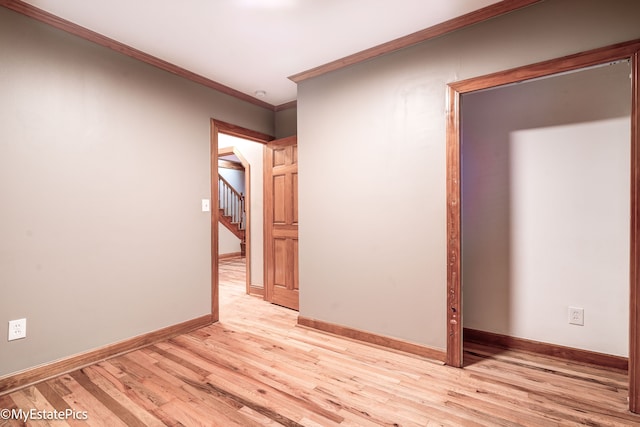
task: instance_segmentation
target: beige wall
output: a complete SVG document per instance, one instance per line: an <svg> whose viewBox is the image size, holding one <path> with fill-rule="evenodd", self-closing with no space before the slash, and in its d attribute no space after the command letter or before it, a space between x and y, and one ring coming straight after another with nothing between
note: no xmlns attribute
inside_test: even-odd
<svg viewBox="0 0 640 427"><path fill-rule="evenodd" d="M298 88L300 263L300 315L444 349L446 345L446 245L445 124L447 83L640 37L640 2L623 0L612 2L573 0L561 1L549 0L530 7L419 45L301 83Z"/></svg>
<svg viewBox="0 0 640 427"><path fill-rule="evenodd" d="M210 117L267 133L274 134L274 113L208 89L0 8L0 376L208 314L210 310L210 215L200 211L200 199L210 198ZM6 342L7 320L27 317L27 339Z"/></svg>
<svg viewBox="0 0 640 427"><path fill-rule="evenodd" d="M220 255L229 254L235 254L240 253L241 249L241 240L237 237L220 222L218 225L218 249Z"/></svg>
<svg viewBox="0 0 640 427"><path fill-rule="evenodd" d="M297 108L289 108L284 110L276 112L275 115L275 138L283 138L291 136L296 135L297 131Z"/></svg>

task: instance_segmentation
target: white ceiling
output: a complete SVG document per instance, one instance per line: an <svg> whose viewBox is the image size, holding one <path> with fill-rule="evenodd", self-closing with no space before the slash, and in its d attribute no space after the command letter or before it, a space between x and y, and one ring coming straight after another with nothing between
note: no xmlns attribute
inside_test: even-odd
<svg viewBox="0 0 640 427"><path fill-rule="evenodd" d="M260 89L267 93L261 100L276 106L296 99L296 84L287 78L293 75L409 34L498 2L497 0L109 0L25 0L25 2L72 22L202 76L252 96Z"/></svg>

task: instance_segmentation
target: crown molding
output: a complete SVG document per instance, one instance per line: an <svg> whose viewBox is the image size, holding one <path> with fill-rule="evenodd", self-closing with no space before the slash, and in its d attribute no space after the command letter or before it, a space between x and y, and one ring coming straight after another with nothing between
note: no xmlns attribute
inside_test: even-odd
<svg viewBox="0 0 640 427"><path fill-rule="evenodd" d="M244 93L175 65L105 36L45 11L32 5L19 0L0 0L0 5L8 9L49 25L102 46L151 65L168 72L241 100L275 112L276 107L271 104L257 99Z"/></svg>
<svg viewBox="0 0 640 427"><path fill-rule="evenodd" d="M346 67L429 40L452 32L534 4L544 0L505 0L477 10L433 26L348 56L288 77L291 81L298 83Z"/></svg>

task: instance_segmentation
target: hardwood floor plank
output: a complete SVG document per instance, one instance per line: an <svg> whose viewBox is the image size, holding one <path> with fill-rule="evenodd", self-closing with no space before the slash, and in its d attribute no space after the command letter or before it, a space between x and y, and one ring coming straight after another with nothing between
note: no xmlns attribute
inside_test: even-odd
<svg viewBox="0 0 640 427"><path fill-rule="evenodd" d="M10 395L6 394L7 395L0 395L0 410L4 410L9 411L6 415L11 414L11 411L20 409ZM23 424L20 420L13 419L9 416L5 416L0 419L0 427L7 427L22 426Z"/></svg>
<svg viewBox="0 0 640 427"><path fill-rule="evenodd" d="M48 382L43 382L36 385L35 387L50 404L54 408L59 411L66 411L72 408L54 389Z"/></svg>
<svg viewBox="0 0 640 427"><path fill-rule="evenodd" d="M283 425L275 421L245 406L244 406L238 411L249 418L253 420L261 426L268 426L279 427Z"/></svg>
<svg viewBox="0 0 640 427"><path fill-rule="evenodd" d="M12 397L18 407L29 413L30 417L26 424L37 426L61 426L80 425L70 420L61 419L59 420L49 420L44 415L41 417L38 413L34 414L31 414L30 410L53 412L55 409L34 386L30 386L19 391ZM35 417L30 416L35 415Z"/></svg>
<svg viewBox="0 0 640 427"><path fill-rule="evenodd" d="M302 425L290 419L267 407L257 404L253 401L228 391L209 382L207 382L205 387L212 393L219 396L228 398L238 403L243 407L246 407L276 422L281 425L288 427L298 427ZM192 386L199 387L204 387L198 384L192 384Z"/></svg>
<svg viewBox="0 0 640 427"><path fill-rule="evenodd" d="M129 427L143 427L146 425L126 408L113 398L106 391L90 380L90 379L85 373L83 369L69 373L69 375L79 384L119 418Z"/></svg>
<svg viewBox="0 0 640 427"><path fill-rule="evenodd" d="M248 418L238 413L242 406L235 401L211 392L203 385L206 381L204 377L188 368L173 360L167 360L146 367L152 374L170 383L177 397L184 402L191 403L198 401L200 405L208 412L215 413L219 419L225 419L228 425L240 425L246 427L250 427L256 425Z"/></svg>
<svg viewBox="0 0 640 427"><path fill-rule="evenodd" d="M237 425L248 427L259 424L254 423L250 417L245 416L239 410L246 406L245 402L230 393L223 393L205 380L204 376L211 375L211 372L201 368L183 358L173 355L167 351L155 347L149 350L168 357L162 362L155 363L158 369L164 370L165 374L146 366L152 372L160 377L173 378L179 380L184 391L188 391L192 396L190 397L181 392L177 396L184 401L193 401L193 397L200 399L202 405L218 414L222 414L227 421L227 425ZM264 410L256 412L264 414ZM252 407L255 411L258 408Z"/></svg>
<svg viewBox="0 0 640 427"><path fill-rule="evenodd" d="M194 405L191 405L179 399L173 399L161 405L164 412L171 413L173 418L181 425L190 427L191 426L214 426L225 427L231 423L218 413L216 419L210 419L208 413Z"/></svg>
<svg viewBox="0 0 640 427"><path fill-rule="evenodd" d="M118 358L107 362L103 362L101 365L107 366L110 372L116 371L121 372L117 381L127 397L133 404L150 413L153 417L159 419L163 425L177 426L182 425L174 418L165 412L161 407L166 401L145 387L140 379L134 376L129 374L124 370L120 368L122 361Z"/></svg>
<svg viewBox="0 0 640 427"><path fill-rule="evenodd" d="M119 387L110 381L111 380L104 376L105 371L96 366L85 368L84 372L97 386L104 390L107 394L130 412L146 426L155 427L164 425L160 420L130 400L126 395L125 388L122 384L118 382Z"/></svg>
<svg viewBox="0 0 640 427"><path fill-rule="evenodd" d="M277 401L286 401L287 406L294 405L300 408L307 408L312 412L324 416L328 420L335 422L341 421L341 418L336 416L333 412L326 410L314 402L303 399L293 393L301 394L300 389L288 390L284 390L276 384L270 385L268 379L260 375L257 376L255 370L250 370L246 375L242 375L245 371L234 363L234 355L230 354L228 358L221 356L220 349L216 352L202 352L183 339L182 343L186 348L190 348L193 353L199 356L200 366L207 366L210 373L209 378L210 380L209 385L213 388L218 388L214 383L224 378L236 378L241 382L246 390L253 390L264 395L269 394L269 397ZM258 412L264 414L265 409L260 406L259 410L255 407L246 404L246 398L240 395L236 395L238 401L242 401L244 405L248 406ZM261 378L267 382L258 380L257 378ZM194 370L201 370L197 366ZM243 377L238 378L239 374ZM264 368L268 368L265 364Z"/></svg>
<svg viewBox="0 0 640 427"><path fill-rule="evenodd" d="M118 416L105 406L89 392L80 385L68 373L59 378L70 392L63 397L67 404L77 411L82 412L86 411L88 418L83 421L83 425L98 426L110 425L116 427L127 426Z"/></svg>

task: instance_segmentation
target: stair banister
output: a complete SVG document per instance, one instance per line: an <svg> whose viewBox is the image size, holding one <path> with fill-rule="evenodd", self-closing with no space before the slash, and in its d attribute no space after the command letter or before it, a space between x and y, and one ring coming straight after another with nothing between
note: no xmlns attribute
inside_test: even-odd
<svg viewBox="0 0 640 427"><path fill-rule="evenodd" d="M219 201L220 205L219 208L223 210L223 215L231 217L231 222L237 224L240 230L245 230L244 195L233 188L225 178L219 175L218 177L219 187Z"/></svg>

